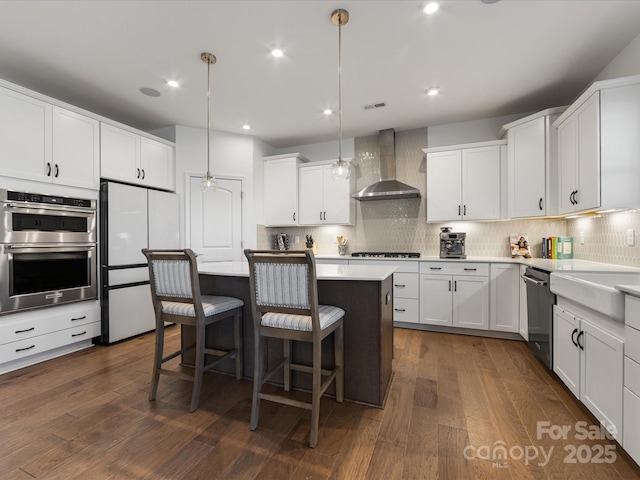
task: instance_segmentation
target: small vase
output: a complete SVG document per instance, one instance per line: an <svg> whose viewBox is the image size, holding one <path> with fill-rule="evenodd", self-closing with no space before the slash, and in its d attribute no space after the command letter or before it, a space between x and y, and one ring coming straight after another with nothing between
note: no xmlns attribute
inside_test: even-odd
<svg viewBox="0 0 640 480"><path fill-rule="evenodd" d="M343 256L346 255L347 247L347 245L338 245L338 251L339 255Z"/></svg>

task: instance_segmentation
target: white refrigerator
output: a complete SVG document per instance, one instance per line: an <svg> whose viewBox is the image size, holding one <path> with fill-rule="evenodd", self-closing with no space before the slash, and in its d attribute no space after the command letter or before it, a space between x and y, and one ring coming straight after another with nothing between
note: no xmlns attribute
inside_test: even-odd
<svg viewBox="0 0 640 480"><path fill-rule="evenodd" d="M102 180L100 199L100 244L102 333L100 339L100 343L114 343L155 329L155 320L149 283L148 269L146 259L140 251L144 248L180 249L179 226L179 198L176 194Z"/></svg>

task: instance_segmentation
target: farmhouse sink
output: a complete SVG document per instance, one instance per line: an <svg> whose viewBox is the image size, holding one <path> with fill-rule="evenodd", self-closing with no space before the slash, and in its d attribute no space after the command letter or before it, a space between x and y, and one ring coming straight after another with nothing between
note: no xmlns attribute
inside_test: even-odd
<svg viewBox="0 0 640 480"><path fill-rule="evenodd" d="M553 272L550 276L550 289L555 294L594 310L617 321L624 321L624 294L613 286L616 285L640 285L640 273L636 272L573 272Z"/></svg>

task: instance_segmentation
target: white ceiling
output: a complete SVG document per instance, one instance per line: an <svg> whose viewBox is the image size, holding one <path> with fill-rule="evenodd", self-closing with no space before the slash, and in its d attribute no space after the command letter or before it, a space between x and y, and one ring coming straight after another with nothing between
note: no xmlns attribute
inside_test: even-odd
<svg viewBox="0 0 640 480"><path fill-rule="evenodd" d="M442 0L440 10L429 17L422 12L423 1L342 0L254 1L109 1L0 1L0 77L50 96L144 130L177 124L196 127L206 127L206 65L199 59L202 51L214 52L218 60L212 68L212 128L242 134L241 124L248 122L254 127L250 133L277 148L337 139L338 116L325 117L323 108L338 108L338 28L329 21L335 8L347 8L351 19L342 31L343 109L343 137L367 136L387 127L401 130L531 111L570 103L633 38L640 34L640 0L503 0L490 6L478 0ZM151 87L163 93L157 99L140 94L140 87ZM427 97L424 90L433 85L441 87L441 96ZM386 101L386 108L364 111L362 105ZM269 50L276 45L284 51L283 58L272 58ZM170 78L182 82L179 89L171 89L163 83Z"/></svg>

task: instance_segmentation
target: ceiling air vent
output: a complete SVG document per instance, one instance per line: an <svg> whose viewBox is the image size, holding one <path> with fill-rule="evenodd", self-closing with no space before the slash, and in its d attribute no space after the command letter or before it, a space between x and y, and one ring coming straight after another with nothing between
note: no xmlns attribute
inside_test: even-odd
<svg viewBox="0 0 640 480"><path fill-rule="evenodd" d="M369 110L381 108L386 107L386 102L378 102L380 103L376 103L365 105L363 107L364 110Z"/></svg>

